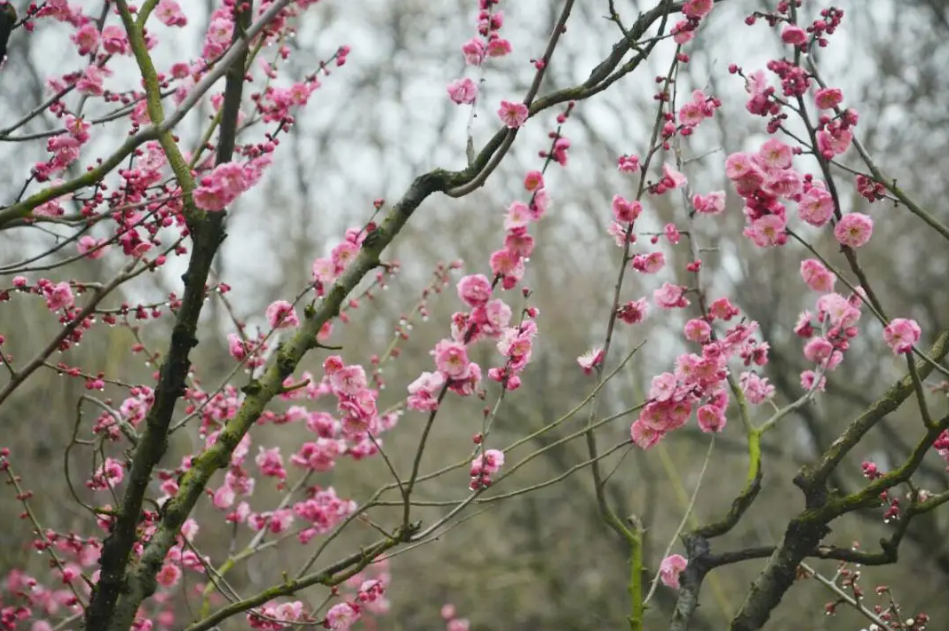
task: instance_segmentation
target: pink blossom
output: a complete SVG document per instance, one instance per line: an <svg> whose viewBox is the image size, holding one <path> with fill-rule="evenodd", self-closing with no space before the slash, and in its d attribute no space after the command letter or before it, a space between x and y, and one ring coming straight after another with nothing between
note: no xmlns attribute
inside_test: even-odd
<svg viewBox="0 0 949 631"><path fill-rule="evenodd" d="M642 322L646 317L648 310L648 303L645 297L634 301L630 301L620 307L617 313L617 317L622 321L630 325Z"/></svg>
<svg viewBox="0 0 949 631"><path fill-rule="evenodd" d="M660 441L664 434L659 430L646 423L641 420L637 420L632 424L630 429L631 439L636 445L645 450L651 448Z"/></svg>
<svg viewBox="0 0 949 631"><path fill-rule="evenodd" d="M90 22L77 29L69 38L76 44L80 55L88 55L95 52L99 44L99 33L94 23Z"/></svg>
<svg viewBox="0 0 949 631"><path fill-rule="evenodd" d="M524 187L529 192L533 192L538 190L544 188L544 179L543 175L540 171L534 170L527 173L524 180Z"/></svg>
<svg viewBox="0 0 949 631"><path fill-rule="evenodd" d="M842 91L838 88L824 88L817 90L815 97L815 102L818 108L824 110L830 110L835 108L842 102L843 98Z"/></svg>
<svg viewBox="0 0 949 631"><path fill-rule="evenodd" d="M842 296L836 293L829 293L820 297L817 302L817 309L828 317L832 326L839 326L844 328L855 325L860 317L860 311L848 300Z"/></svg>
<svg viewBox="0 0 949 631"><path fill-rule="evenodd" d="M771 397L774 393L775 389L773 385L769 384L767 379L760 377L757 373L751 372L743 372L740 376L739 380L740 386L745 396L749 402L756 405L762 403Z"/></svg>
<svg viewBox="0 0 949 631"><path fill-rule="evenodd" d="M160 0L155 10L154 14L159 21L167 26L174 27L182 27L187 25L187 18L182 11L179 4L174 0Z"/></svg>
<svg viewBox="0 0 949 631"><path fill-rule="evenodd" d="M664 253L657 251L647 254L638 254L633 257L631 263L632 268L642 273L649 274L654 274L661 270L665 264Z"/></svg>
<svg viewBox="0 0 949 631"><path fill-rule="evenodd" d="M722 431L728 422L723 408L712 405L704 405L699 408L696 414L698 424L702 432L709 433L717 433Z"/></svg>
<svg viewBox="0 0 949 631"><path fill-rule="evenodd" d="M368 387L368 380L365 371L362 366L358 365L345 366L333 371L329 376L330 384L335 394L342 394L348 396L357 396Z"/></svg>
<svg viewBox="0 0 949 631"><path fill-rule="evenodd" d="M447 379L458 380L464 380L469 376L471 364L465 347L462 343L446 339L444 339L436 344L435 348L432 352L435 358L435 362L438 369Z"/></svg>
<svg viewBox="0 0 949 631"><path fill-rule="evenodd" d="M821 262L816 259L807 259L801 262L800 271L801 275L808 287L815 291L827 293L832 292L836 279L836 275L829 271Z"/></svg>
<svg viewBox="0 0 949 631"><path fill-rule="evenodd" d="M752 222L752 224L744 229L744 234L751 239L753 243L759 247L766 247L782 245L787 242L786 223L781 216L772 214L770 215L765 215Z"/></svg>
<svg viewBox="0 0 949 631"><path fill-rule="evenodd" d="M156 581L164 587L169 588L174 587L178 582L182 574L180 567L178 565L170 563L165 563L156 576Z"/></svg>
<svg viewBox="0 0 949 631"><path fill-rule="evenodd" d="M792 24L787 24L782 31L781 36L782 41L788 44L799 46L807 42L807 33L801 28Z"/></svg>
<svg viewBox="0 0 949 631"><path fill-rule="evenodd" d="M804 355L809 361L817 363L822 363L832 355L834 349L832 343L821 337L815 337L808 341L804 348Z"/></svg>
<svg viewBox="0 0 949 631"><path fill-rule="evenodd" d="M685 571L688 565L688 561L680 555L674 554L662 560L659 571L660 579L664 585L677 589L680 587L680 574Z"/></svg>
<svg viewBox="0 0 949 631"><path fill-rule="evenodd" d="M501 38L493 38L489 40L487 47L487 54L492 57L503 57L512 52L512 46L508 40Z"/></svg>
<svg viewBox="0 0 949 631"><path fill-rule="evenodd" d="M665 163L663 167L664 180L668 180L673 185L669 188L675 189L687 184L687 177L675 169L672 165Z"/></svg>
<svg viewBox="0 0 949 631"><path fill-rule="evenodd" d="M482 274L473 274L458 281L458 296L464 303L470 307L480 307L486 305L491 298L491 282Z"/></svg>
<svg viewBox="0 0 949 631"><path fill-rule="evenodd" d="M726 196L724 191L713 191L704 196L697 194L693 196L692 201L693 206L697 212L705 214L715 215L719 214L725 210L725 200Z"/></svg>
<svg viewBox="0 0 949 631"><path fill-rule="evenodd" d="M603 350L599 348L593 348L577 358L577 362L580 366L584 373L588 375L592 373L593 369L601 364L603 360Z"/></svg>
<svg viewBox="0 0 949 631"><path fill-rule="evenodd" d="M286 474L279 446L269 449L263 447L259 447L259 452L255 459L255 461L262 475L270 477L276 477L280 479L286 479Z"/></svg>
<svg viewBox="0 0 949 631"><path fill-rule="evenodd" d="M810 224L819 227L825 225L833 215L834 211L834 203L832 195L824 189L816 186L809 189L802 197L798 204L798 211L801 219Z"/></svg>
<svg viewBox="0 0 949 631"><path fill-rule="evenodd" d="M330 608L327 613L325 623L328 628L334 631L344 631L349 629L356 621L360 615L357 606L349 603L339 603Z"/></svg>
<svg viewBox="0 0 949 631"><path fill-rule="evenodd" d="M619 195L614 195L612 202L612 210L614 218L617 222L629 224L634 222L640 215L642 210L642 206L640 202L636 200L629 201Z"/></svg>
<svg viewBox="0 0 949 631"><path fill-rule="evenodd" d="M714 0L687 0L682 10L683 14L689 18L698 19L702 18L708 15L714 7Z"/></svg>
<svg viewBox="0 0 949 631"><path fill-rule="evenodd" d="M618 158L617 162L619 171L623 173L634 173L640 170L640 158L635 155L623 155Z"/></svg>
<svg viewBox="0 0 949 631"><path fill-rule="evenodd" d="M666 309L683 308L689 305L689 301L685 297L686 287L672 284L667 282L662 285L659 289L655 290L653 296L654 300L659 307Z"/></svg>
<svg viewBox="0 0 949 631"><path fill-rule="evenodd" d="M686 324L684 328L685 337L691 341L703 343L710 339L711 331L711 327L708 322L703 319L691 319Z"/></svg>
<svg viewBox="0 0 949 631"><path fill-rule="evenodd" d="M846 129L839 129L834 132L823 130L817 133L817 142L818 148L822 155L828 159L844 153L849 147L852 141L852 132Z"/></svg>
<svg viewBox="0 0 949 631"><path fill-rule="evenodd" d="M509 128L513 129L521 127L527 120L529 113L527 106L523 103L515 103L502 100L500 108L498 110L498 114L504 124Z"/></svg>
<svg viewBox="0 0 949 631"><path fill-rule="evenodd" d="M462 51L465 57L466 62L468 65L479 66L484 60L486 49L484 42L478 38L473 38L462 46Z"/></svg>
<svg viewBox="0 0 949 631"><path fill-rule="evenodd" d="M130 50L129 43L125 32L123 28L117 25L109 25L102 29L101 34L101 42L104 49L107 53L114 54L127 54Z"/></svg>
<svg viewBox="0 0 949 631"><path fill-rule="evenodd" d="M345 452L345 442L322 437L313 442L303 443L297 453L291 456L290 461L294 465L316 471L328 471L334 468L336 459L340 455Z"/></svg>
<svg viewBox="0 0 949 631"><path fill-rule="evenodd" d="M895 354L899 354L911 352L913 345L919 341L921 333L921 329L916 321L911 319L895 318L884 328L884 338L887 343Z"/></svg>
<svg viewBox="0 0 949 631"><path fill-rule="evenodd" d="M97 240L93 237L89 235L85 235L77 241L77 249L80 254L84 254L91 259L99 259L105 254L109 247L101 247L107 242L103 240Z"/></svg>
<svg viewBox="0 0 949 631"><path fill-rule="evenodd" d="M56 311L63 308L68 308L74 306L74 297L70 286L68 282L60 282L53 286L44 290L47 305L50 311Z"/></svg>
<svg viewBox="0 0 949 631"><path fill-rule="evenodd" d="M476 100L478 89L477 85L469 78L463 78L451 82L447 87L447 91L451 100L457 104L471 104Z"/></svg>
<svg viewBox="0 0 949 631"><path fill-rule="evenodd" d="M670 373L664 373L652 379L651 387L649 393L649 399L661 402L670 400L675 392L677 385L677 380L674 374Z"/></svg>
<svg viewBox="0 0 949 631"><path fill-rule="evenodd" d="M873 222L869 216L861 213L849 213L840 220L835 228L834 233L835 237L840 244L846 246L853 248L858 248L866 244L872 236Z"/></svg>
<svg viewBox="0 0 949 631"><path fill-rule="evenodd" d="M502 451L495 449L487 449L482 456L479 454L472 462L470 470L470 475L474 477L481 474L493 475L498 472L503 465L505 461L504 455Z"/></svg>
<svg viewBox="0 0 949 631"><path fill-rule="evenodd" d="M288 301L278 300L269 305L266 311L267 320L271 328L275 329L280 328L291 328L299 325L299 319L292 305Z"/></svg>
<svg viewBox="0 0 949 631"><path fill-rule="evenodd" d="M419 377L408 386L408 391L410 395L407 402L408 408L420 411L431 411L437 409L438 403L436 396L445 383L445 377L439 372L423 372Z"/></svg>

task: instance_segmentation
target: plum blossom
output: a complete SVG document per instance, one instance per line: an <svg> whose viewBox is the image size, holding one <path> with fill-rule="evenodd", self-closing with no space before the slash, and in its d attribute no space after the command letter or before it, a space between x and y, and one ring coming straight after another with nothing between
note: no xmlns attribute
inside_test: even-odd
<svg viewBox="0 0 949 631"><path fill-rule="evenodd" d="M836 279L836 275L831 272L819 261L815 259L807 259L801 262L800 272L803 279L810 289L820 292L832 292Z"/></svg>
<svg viewBox="0 0 949 631"><path fill-rule="evenodd" d="M602 363L603 359L603 350L600 348L593 348L577 358L577 362L580 366L584 373L588 375L592 373L593 369Z"/></svg>
<svg viewBox="0 0 949 631"><path fill-rule="evenodd" d="M527 120L529 113L528 107L523 103L515 103L502 100L500 108L498 110L498 114L502 122L509 128L513 129L521 127Z"/></svg>
<svg viewBox="0 0 949 631"><path fill-rule="evenodd" d="M664 585L677 589L680 587L680 575L688 567L688 562L682 555L674 554L662 560L659 571L660 579Z"/></svg>
<svg viewBox="0 0 949 631"><path fill-rule="evenodd" d="M895 354L901 354L911 352L913 345L919 341L921 333L921 329L916 321L911 319L895 318L884 328L884 338L887 343Z"/></svg>
<svg viewBox="0 0 949 631"><path fill-rule="evenodd" d="M278 300L269 305L266 311L266 315L268 323L272 329L283 328L291 328L299 325L299 320L294 308L288 301Z"/></svg>
<svg viewBox="0 0 949 631"><path fill-rule="evenodd" d="M835 237L840 244L853 248L858 248L866 244L872 236L873 222L869 216L861 213L851 213L841 218L834 230Z"/></svg>
<svg viewBox="0 0 949 631"><path fill-rule="evenodd" d="M469 77L452 81L447 87L447 91L451 100L457 104L470 104L475 102L478 90L477 86Z"/></svg>

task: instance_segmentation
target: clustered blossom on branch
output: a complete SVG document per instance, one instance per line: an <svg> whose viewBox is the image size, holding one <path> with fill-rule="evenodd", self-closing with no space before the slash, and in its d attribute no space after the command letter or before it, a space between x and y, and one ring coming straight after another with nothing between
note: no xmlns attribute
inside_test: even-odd
<svg viewBox="0 0 949 631"><path fill-rule="evenodd" d="M97 537L42 528L5 448L0 450L0 467L33 529L32 548L49 558L51 584L14 569L7 577L0 602L0 630L52 631L80 618L119 572L122 598L139 588L122 559L105 573L109 546L119 540L122 521L134 533L124 553L134 571L155 567L129 614L134 631L176 628L176 593L194 587L207 607L224 603L219 579L240 561L278 543L306 546L322 535L328 541L357 519L380 530L357 502L339 495L324 475L346 459L357 462L381 455L406 503L403 532L385 533L385 544L408 543L410 498L426 436L446 396L486 400L490 389L498 391L495 408L486 407L469 456L469 502L498 482L506 455L488 445L497 411L507 393L517 391L536 348L539 314L523 281L536 243L530 229L551 210L546 175L551 162L566 167L571 143L560 131L576 104L570 100L556 119L542 167L523 176L525 201L515 200L498 217L504 239L484 262L485 272L466 274L454 286L464 308L452 315L446 334L430 350L434 370L420 373L394 407L381 407L382 366L399 356L398 343L409 339L410 316L400 317L390 348L365 366L326 352L320 369L294 375L299 359L287 360L288 346L325 349L336 321L344 323L400 266L379 260L379 214L386 202L376 199L370 221L347 229L339 242L311 264L312 280L295 299L277 299L266 308L256 333L230 311L227 283L201 284L184 299L172 293L160 301L107 309L96 306L112 290L101 283L35 278L31 261L8 268L13 285L0 288L0 303L16 298L42 300L63 331L29 371L46 368L83 381L88 394L119 387L125 394L104 400L82 397L71 448L93 446L96 453L83 485L68 485L94 499ZM285 85L279 70L293 52L283 41L294 34L294 19L318 0L221 1L210 15L197 60L180 60L124 87L110 64L117 57L141 59L166 41L166 31L153 22L143 29L147 11L165 28L186 28L191 4L165 0L133 8L121 2L98 18L64 0L31 4L21 25L27 32L45 22L60 21L81 60L74 69L46 81L52 97L45 108L59 122L43 137L48 157L30 167L20 198L1 209L0 220L80 228L66 243L82 258L120 262L116 286L201 246L195 232L211 224L267 174L282 140L334 64L344 66L351 49L342 45L317 72ZM681 329L686 347L670 370L652 377L645 402L626 439L646 450L695 416L701 432L724 432L733 398L756 407L774 401L775 389L765 375L770 347L758 328L727 296L707 301L692 221L712 221L726 213L727 192L693 193L678 148L723 106L718 99L696 89L676 104L677 71L690 60L684 51L716 4L711 0L686 0L667 38L677 45L668 76L660 77L654 147L616 160L620 173L638 177L636 196L613 195L608 235L624 253L610 323L641 324L651 313L699 308ZM734 63L729 69L745 82L747 113L764 118L771 137L755 151L731 153L724 162L725 174L743 205L744 236L760 249L808 243L801 235L830 232L855 271L856 251L873 240L874 218L862 206L844 214L829 169L855 145L858 116L839 88L826 85L800 62L811 46L826 47L844 13L831 7L805 28L796 23L797 0L781 0L775 13L754 13L746 23L764 18L794 59L773 59L764 70L746 73ZM793 326L811 368L800 374L806 399L822 390L860 332L857 325L867 311L881 319L886 346L912 363L923 331L912 318L883 318L869 287L855 287L814 249L798 268L803 283L820 296ZM389 556L363 550L358 560L321 580L330 594L322 609L295 599L294 590L264 592L265 597L240 609L250 628L276 631L306 624L341 631L389 611ZM231 382L208 390L185 352L180 385L166 383L167 358L147 348L136 324L168 314L177 319L195 297L224 301L236 328L226 338L235 376L242 368L250 381L240 389ZM154 373L155 388L45 360L78 344L97 324L124 325L136 339L130 350ZM198 144L186 149L178 136L151 125L177 108L191 108L235 44L246 45L245 83L263 83L235 113L223 91L206 94L213 113ZM512 53L499 0L478 0L477 34L460 48L479 79L462 78L447 85L448 98L475 110L485 61ZM156 425L156 400L174 407L180 397L183 415L166 433L191 425L204 448L172 468L157 468L165 446L143 477L134 474L142 443ZM249 542L218 566L195 545L201 526L188 512L162 530L210 454L223 455L192 494L212 518ZM407 409L429 418L411 478L402 480L383 450L385 437ZM689 243L688 284L655 280L650 294L626 300L622 279L631 269L645 285L670 270L663 247L681 248ZM118 122L136 144L107 170L87 154L100 125ZM653 199L680 194L689 225L668 223L655 233L641 230ZM879 495L886 523L904 518L932 495L913 488L909 503L886 488ZM511 140L533 114L525 101L501 100L496 114ZM260 442L255 427L296 426L303 438L292 453ZM691 560L675 553L661 560L657 579L677 590ZM371 288L315 320L313 314L368 275L366 269L377 269ZM581 370L602 379L611 337L576 360ZM413 313L427 318L426 296L447 286L458 262L441 266ZM869 205L893 191L863 173L855 178L856 189ZM949 433L926 418L933 448L949 465ZM13 388L30 375L2 347L8 339L0 334L0 361L11 371ZM794 114L802 120L808 136L789 145L777 138ZM76 438L87 402L98 404L90 441ZM472 359L476 343L490 343L499 355L486 370ZM447 604L440 611L449 631L467 631L470 623ZM128 511L122 491L149 486L141 510ZM196 333L176 326L170 356ZM867 460L862 471L872 485L888 475ZM794 166L806 155L816 159L820 177ZM266 375L275 375L267 399L255 399ZM282 498L275 504L259 500L264 485ZM675 153L675 161L656 166L659 152ZM259 20L255 35L237 17ZM541 78L550 56L532 62ZM273 399L286 404L282 412L263 408ZM63 179L83 169L89 181ZM920 613L912 623L919 629L929 618Z"/></svg>

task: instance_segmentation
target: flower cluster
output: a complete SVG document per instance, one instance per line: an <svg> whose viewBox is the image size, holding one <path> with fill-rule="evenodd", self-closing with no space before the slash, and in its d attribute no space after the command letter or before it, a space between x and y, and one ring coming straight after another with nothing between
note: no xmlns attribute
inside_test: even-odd
<svg viewBox="0 0 949 631"><path fill-rule="evenodd" d="M500 36L499 32L504 23L504 13L495 7L501 0L479 0L479 7L477 29L478 35L469 40L462 45L462 51L467 65L472 66L480 70L488 57L496 58L505 56L511 53L512 47L508 40ZM455 104L475 104L478 93L478 84L470 78L464 77L451 82L447 87L447 91L450 98Z"/></svg>

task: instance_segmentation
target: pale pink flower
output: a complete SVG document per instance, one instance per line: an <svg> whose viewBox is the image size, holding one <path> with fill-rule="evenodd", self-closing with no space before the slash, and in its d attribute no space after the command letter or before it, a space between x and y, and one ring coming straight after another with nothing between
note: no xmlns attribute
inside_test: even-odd
<svg viewBox="0 0 949 631"><path fill-rule="evenodd" d="M280 479L285 479L286 475L279 447L267 449L263 447L259 447L259 452L255 459L255 461L262 475L270 477L276 477Z"/></svg>
<svg viewBox="0 0 949 631"><path fill-rule="evenodd" d="M470 363L465 346L462 343L446 339L444 339L436 344L435 348L432 352L435 358L435 362L438 369L447 379L458 380L464 380L470 375Z"/></svg>
<svg viewBox="0 0 949 631"><path fill-rule="evenodd" d="M775 389L773 385L769 384L767 379L760 377L757 373L751 372L744 372L740 375L739 382L740 386L745 396L749 402L756 405L762 403L771 397L774 393Z"/></svg>
<svg viewBox="0 0 949 631"><path fill-rule="evenodd" d="M454 81L448 84L447 91L451 100L457 104L471 104L476 100L478 89L476 84L469 78L462 78Z"/></svg>
<svg viewBox="0 0 949 631"><path fill-rule="evenodd" d="M74 42L77 46L79 54L84 56L95 52L99 44L99 33L94 23L90 22L77 29L70 37L70 40Z"/></svg>
<svg viewBox="0 0 949 631"><path fill-rule="evenodd" d="M502 451L495 449L487 449L482 456L480 453L472 462L470 470L470 475L474 477L481 474L492 475L498 472L503 465L505 461L504 455Z"/></svg>
<svg viewBox="0 0 949 631"><path fill-rule="evenodd" d="M491 283L483 274L468 275L459 280L457 287L458 295L468 306L473 307L483 306L490 300L492 293Z"/></svg>
<svg viewBox="0 0 949 631"><path fill-rule="evenodd" d="M825 158L831 158L837 155L843 154L849 147L852 141L852 132L846 129L842 129L832 133L826 130L823 130L817 133L817 141L818 149Z"/></svg>
<svg viewBox="0 0 949 631"><path fill-rule="evenodd" d="M93 237L89 235L85 235L77 241L77 249L80 254L84 254L91 259L98 259L102 257L108 249L107 247L98 247L106 242L103 240L97 240Z"/></svg>
<svg viewBox="0 0 949 631"><path fill-rule="evenodd" d="M899 354L911 352L913 345L919 341L921 333L921 329L915 320L900 318L895 318L884 328L884 338L887 343L895 354Z"/></svg>
<svg viewBox="0 0 949 631"><path fill-rule="evenodd" d="M630 429L631 439L636 445L645 450L649 449L659 442L663 436L663 432L657 429L640 419L632 424Z"/></svg>
<svg viewBox="0 0 949 631"><path fill-rule="evenodd" d="M74 303L74 297L70 286L68 282L61 282L46 290L45 298L50 311L56 311L63 308L73 307Z"/></svg>
<svg viewBox="0 0 949 631"><path fill-rule="evenodd" d="M478 38L473 38L462 46L462 51L465 57L466 62L468 65L479 66L484 60L486 49L484 42Z"/></svg>
<svg viewBox="0 0 949 631"><path fill-rule="evenodd" d="M509 231L519 228L523 228L529 225L533 219L533 214L528 205L519 201L515 201L510 206L505 216L504 225L505 230Z"/></svg>
<svg viewBox="0 0 949 631"><path fill-rule="evenodd" d="M829 293L820 297L817 302L817 308L828 316L832 326L840 326L845 328L856 324L860 317L860 311L845 298L839 294L835 293Z"/></svg>
<svg viewBox="0 0 949 631"><path fill-rule="evenodd" d="M294 308L288 301L278 300L269 305L266 311L266 317L271 328L291 328L299 325L299 320Z"/></svg>
<svg viewBox="0 0 949 631"><path fill-rule="evenodd" d="M804 346L804 356L810 361L816 363L822 363L831 356L834 350L833 345L827 340L821 337L814 337Z"/></svg>
<svg viewBox="0 0 949 631"><path fill-rule="evenodd" d="M715 215L719 214L725 210L725 202L726 196L724 191L713 191L704 196L697 194L693 196L692 201L693 206L697 212L705 214Z"/></svg>
<svg viewBox="0 0 949 631"><path fill-rule="evenodd" d="M101 34L101 43L103 48L107 53L114 54L127 54L130 50L129 43L125 32L123 28L117 25L109 25L102 29Z"/></svg>
<svg viewBox="0 0 949 631"><path fill-rule="evenodd" d="M677 386L677 380L674 374L667 372L653 378L649 394L649 399L661 402L667 401L672 398Z"/></svg>
<svg viewBox="0 0 949 631"><path fill-rule="evenodd" d="M722 431L728 422L724 412L724 409L718 406L710 405L705 405L698 408L696 415L698 424L701 430L706 433L717 433Z"/></svg>
<svg viewBox="0 0 949 631"><path fill-rule="evenodd" d="M819 227L825 225L833 215L834 211L834 203L832 195L825 189L815 186L805 192L798 204L798 209L801 219L810 224Z"/></svg>
<svg viewBox="0 0 949 631"><path fill-rule="evenodd" d="M815 291L827 293L832 292L836 281L836 275L831 272L817 259L805 259L800 266L800 271L801 275L808 287Z"/></svg>
<svg viewBox="0 0 949 631"><path fill-rule="evenodd" d="M678 554L674 554L662 560L659 571L660 575L660 579L664 585L677 589L680 587L680 575L687 568L688 562L685 558Z"/></svg>
<svg viewBox="0 0 949 631"><path fill-rule="evenodd" d="M666 282L660 288L654 291L653 297L656 304L660 307L665 309L684 308L690 304L685 295L686 288L683 286L676 285Z"/></svg>
<svg viewBox="0 0 949 631"><path fill-rule="evenodd" d="M743 233L748 237L759 247L766 247L782 245L787 242L786 223L781 216L772 214L770 215L765 215L757 219L749 226L744 229Z"/></svg>
<svg viewBox="0 0 949 631"><path fill-rule="evenodd" d="M350 396L357 396L368 387L368 381L365 371L361 365L348 365L333 371L329 376L330 385L333 389L334 393Z"/></svg>
<svg viewBox="0 0 949 631"><path fill-rule="evenodd" d="M159 21L167 26L178 27L182 27L187 25L187 18L182 11L180 5L174 0L160 0L155 10L154 14Z"/></svg>
<svg viewBox="0 0 949 631"><path fill-rule="evenodd" d="M577 358L577 362L585 374L590 375L594 368L602 363L603 359L603 350L600 348L593 348Z"/></svg>
<svg viewBox="0 0 949 631"><path fill-rule="evenodd" d="M521 127L527 121L529 113L527 106L523 103L515 103L502 100L498 110L498 114L502 121L507 127L512 129Z"/></svg>
<svg viewBox="0 0 949 631"><path fill-rule="evenodd" d="M873 222L869 216L861 213L851 213L846 215L840 220L835 228L834 233L835 237L840 244L853 248L858 248L866 244L872 236Z"/></svg>
<svg viewBox="0 0 949 631"><path fill-rule="evenodd" d="M685 337L691 341L702 343L710 339L711 327L708 322L703 319L696 319L688 320L684 328Z"/></svg>

